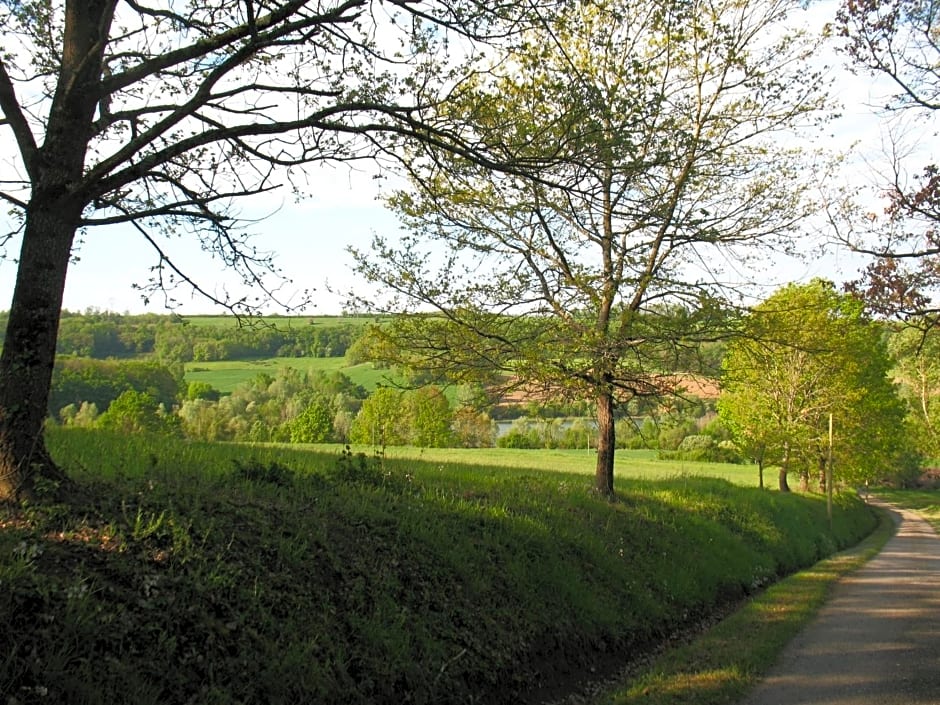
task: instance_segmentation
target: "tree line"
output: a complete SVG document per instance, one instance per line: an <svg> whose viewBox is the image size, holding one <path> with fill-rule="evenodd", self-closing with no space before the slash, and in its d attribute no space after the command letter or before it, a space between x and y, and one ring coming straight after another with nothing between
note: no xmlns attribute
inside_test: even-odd
<svg viewBox="0 0 940 705"><path fill-rule="evenodd" d="M304 318L276 318L260 323L241 325L233 318L230 325L203 324L196 318L152 314L132 315L95 311L78 314L65 311L59 325L57 340L57 354L102 359L114 358L125 359L151 354L165 363L253 359L277 357L343 357L362 332L363 326L339 320L325 325ZM6 330L8 312L0 312L0 331Z"/></svg>

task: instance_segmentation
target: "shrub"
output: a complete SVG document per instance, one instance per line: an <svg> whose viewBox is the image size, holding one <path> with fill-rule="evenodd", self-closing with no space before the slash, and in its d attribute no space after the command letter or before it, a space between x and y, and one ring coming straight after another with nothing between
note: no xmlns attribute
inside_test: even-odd
<svg viewBox="0 0 940 705"><path fill-rule="evenodd" d="M253 458L245 461L233 459L235 477L249 482L270 484L280 487L287 487L293 484L295 477L295 470L275 461L265 463L257 459Z"/></svg>
<svg viewBox="0 0 940 705"><path fill-rule="evenodd" d="M679 460L694 462L716 462L739 463L743 462L740 456L729 444L717 443L713 436L702 434L692 434L682 439L675 451L659 450L660 459Z"/></svg>

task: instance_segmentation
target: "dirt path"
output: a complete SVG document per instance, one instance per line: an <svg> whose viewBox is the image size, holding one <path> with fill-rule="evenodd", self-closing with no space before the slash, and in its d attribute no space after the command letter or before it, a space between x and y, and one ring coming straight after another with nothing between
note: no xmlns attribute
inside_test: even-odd
<svg viewBox="0 0 940 705"><path fill-rule="evenodd" d="M940 539L929 524L914 513L904 510L891 510L899 529L876 558L837 585L831 598L811 625L790 643L769 675L740 705L940 705Z"/></svg>

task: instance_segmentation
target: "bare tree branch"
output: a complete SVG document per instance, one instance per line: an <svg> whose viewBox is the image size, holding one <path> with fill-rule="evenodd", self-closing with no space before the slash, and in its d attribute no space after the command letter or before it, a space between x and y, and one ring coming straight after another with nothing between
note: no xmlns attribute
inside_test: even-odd
<svg viewBox="0 0 940 705"><path fill-rule="evenodd" d="M37 147L35 139L18 101L4 61L0 59L0 109L6 117L6 121L13 131L24 165L30 178L35 178L34 162L37 152Z"/></svg>

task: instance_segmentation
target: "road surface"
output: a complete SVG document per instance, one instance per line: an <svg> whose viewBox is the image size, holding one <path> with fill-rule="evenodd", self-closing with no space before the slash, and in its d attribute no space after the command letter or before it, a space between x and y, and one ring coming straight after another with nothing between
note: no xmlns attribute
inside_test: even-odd
<svg viewBox="0 0 940 705"><path fill-rule="evenodd" d="M830 600L809 627L787 646L771 672L740 705L940 705L940 539L928 523L911 511L891 509L899 529L875 558L837 585Z"/></svg>

